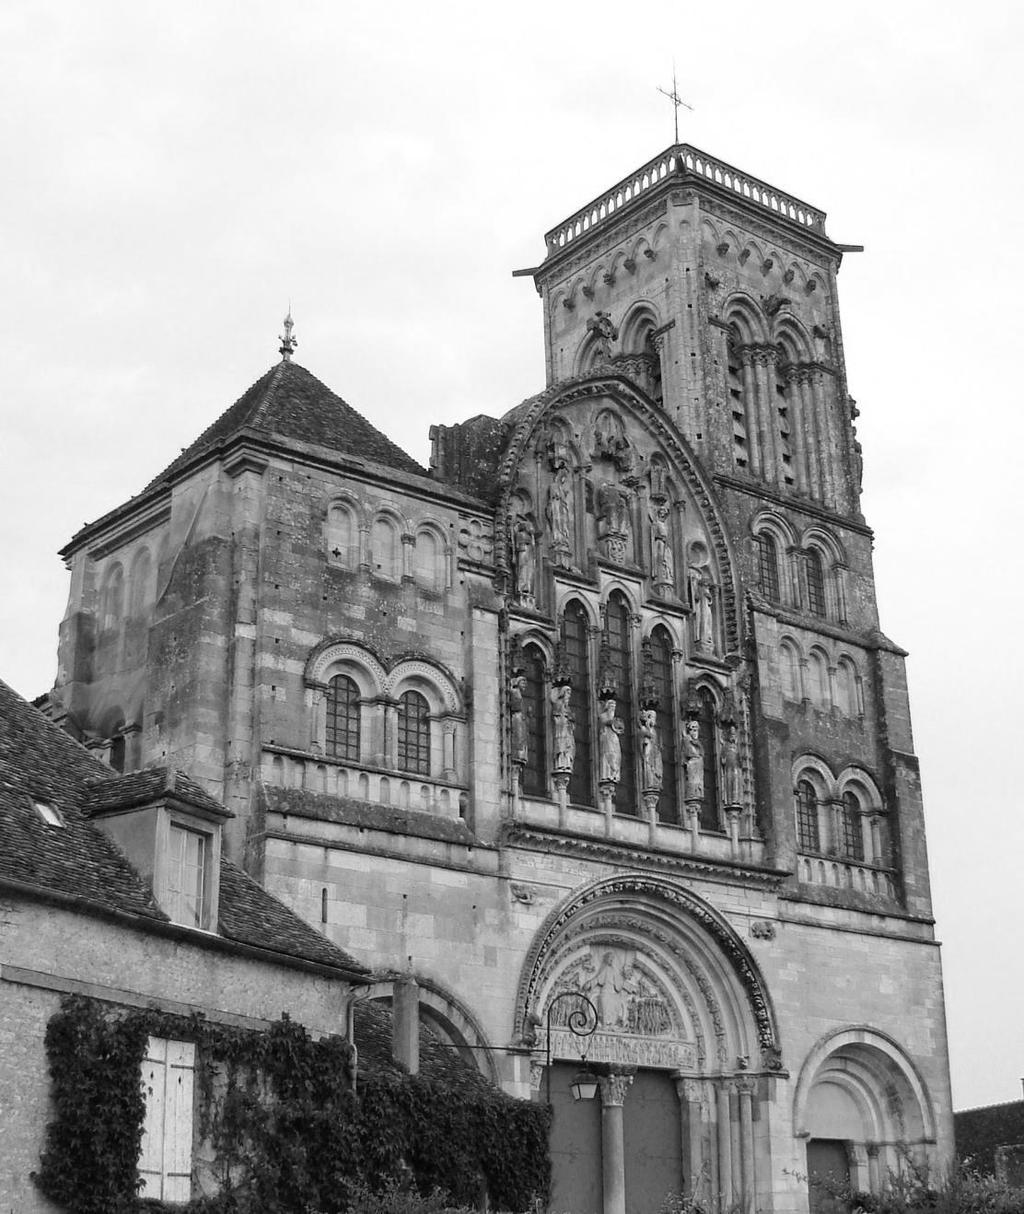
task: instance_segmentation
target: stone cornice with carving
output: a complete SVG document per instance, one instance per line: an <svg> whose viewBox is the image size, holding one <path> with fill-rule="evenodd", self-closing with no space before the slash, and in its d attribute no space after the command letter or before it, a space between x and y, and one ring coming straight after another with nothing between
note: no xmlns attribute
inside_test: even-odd
<svg viewBox="0 0 1024 1214"><path fill-rule="evenodd" d="M739 864L730 860L691 856L640 845L633 842L575 834L554 827L548 828L531 825L520 821L510 821L503 827L500 844L549 853L553 851L582 858L621 865L624 861L640 871L699 877L730 885L755 886L771 891L778 890L792 874L791 870L758 867Z"/></svg>
<svg viewBox="0 0 1024 1214"><path fill-rule="evenodd" d="M815 519L873 539L873 530L859 517L840 514L806 498L774 492L762 482L744 479L725 473L714 473L712 478L715 484L729 488L802 514Z"/></svg>

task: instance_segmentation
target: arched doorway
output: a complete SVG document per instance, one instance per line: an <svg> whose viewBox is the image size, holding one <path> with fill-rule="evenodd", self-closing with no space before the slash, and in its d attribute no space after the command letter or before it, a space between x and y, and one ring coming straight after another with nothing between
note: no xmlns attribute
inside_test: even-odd
<svg viewBox="0 0 1024 1214"><path fill-rule="evenodd" d="M757 1208L759 1192L770 1192L769 1093L780 1063L774 1020L763 982L744 944L722 916L703 900L670 879L622 875L599 881L574 894L548 918L527 958L519 990L518 1021L542 1062L550 1042L552 1106L553 1208L577 1214L656 1214L668 1194L687 1194L701 1202ZM585 1050L587 1063L601 1074L599 1101L574 1106L567 1088ZM597 1011L596 1030L584 1040L571 1032L570 1017L586 998Z"/></svg>

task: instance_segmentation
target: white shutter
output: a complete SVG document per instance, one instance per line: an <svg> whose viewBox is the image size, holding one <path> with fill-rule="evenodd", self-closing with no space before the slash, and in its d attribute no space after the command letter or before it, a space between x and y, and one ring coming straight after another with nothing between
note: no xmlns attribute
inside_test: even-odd
<svg viewBox="0 0 1024 1214"><path fill-rule="evenodd" d="M142 1082L146 1107L139 1164L140 1177L143 1181L142 1196L172 1201L187 1201L191 1196L191 1185L195 1043L170 1041L150 1037L143 1065Z"/></svg>

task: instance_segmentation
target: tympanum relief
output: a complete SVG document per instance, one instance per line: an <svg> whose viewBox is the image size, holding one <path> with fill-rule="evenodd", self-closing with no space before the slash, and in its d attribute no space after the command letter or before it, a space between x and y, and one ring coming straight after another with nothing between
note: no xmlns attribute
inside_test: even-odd
<svg viewBox="0 0 1024 1214"><path fill-rule="evenodd" d="M587 1060L695 1070L697 1066L697 1048L687 1034L672 999L642 955L635 950L611 944L596 943L563 970L549 996L549 1001L559 994L576 992L588 998L597 1010L598 1027L587 1043ZM552 1007L552 1055L571 1059L579 1056L579 1039L569 1031L569 1016L587 1010L582 1000L562 999Z"/></svg>

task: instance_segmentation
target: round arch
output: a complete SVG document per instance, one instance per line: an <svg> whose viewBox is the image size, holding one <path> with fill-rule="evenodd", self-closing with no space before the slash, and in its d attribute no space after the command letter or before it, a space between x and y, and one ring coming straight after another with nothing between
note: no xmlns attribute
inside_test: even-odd
<svg viewBox="0 0 1024 1214"><path fill-rule="evenodd" d="M707 1075L746 1069L780 1071L782 1063L775 1018L764 981L748 949L722 915L701 898L666 878L634 874L602 878L571 894L543 923L523 963L516 1003L516 1033L527 1045L535 1040L536 1025L544 1022L557 994L585 994L598 1007L599 1029L587 1054L598 1061L602 1050L627 1062L633 1052L638 1063Z"/></svg>

